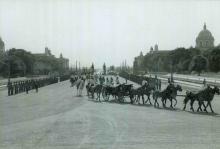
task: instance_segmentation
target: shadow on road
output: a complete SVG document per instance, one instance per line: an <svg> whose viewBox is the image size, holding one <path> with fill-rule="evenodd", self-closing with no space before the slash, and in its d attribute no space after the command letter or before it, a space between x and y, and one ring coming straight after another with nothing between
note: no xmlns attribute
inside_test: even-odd
<svg viewBox="0 0 220 149"><path fill-rule="evenodd" d="M220 117L220 115L218 113L214 113L208 112L210 113L204 112L200 112L194 111L196 112L190 111L185 111L192 114L203 115L209 116Z"/></svg>
<svg viewBox="0 0 220 149"><path fill-rule="evenodd" d="M88 102L89 101L96 103L102 103L102 102L107 103L113 104L128 105L128 104L133 106L144 107L153 107L159 110L164 110L178 112L184 111L185 110L183 110L179 108L173 107L175 108L167 107L154 107L154 105L149 104L145 104L139 103L141 104L135 103L131 104L131 103L127 101L123 102L119 102L117 99L109 100L110 101L101 100L101 102L100 101L95 99L94 97L94 99L90 98L88 98ZM220 114L216 113L212 113L208 112L210 113L203 112L199 112L185 111L186 112L190 113L191 114L205 115L209 116L220 117Z"/></svg>
<svg viewBox="0 0 220 149"><path fill-rule="evenodd" d="M153 107L160 110L164 110L177 112L183 111L179 108L175 108L167 107Z"/></svg>

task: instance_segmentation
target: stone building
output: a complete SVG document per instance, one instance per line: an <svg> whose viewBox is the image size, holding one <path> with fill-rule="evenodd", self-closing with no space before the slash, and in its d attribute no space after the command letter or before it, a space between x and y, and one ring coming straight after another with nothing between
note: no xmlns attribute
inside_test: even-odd
<svg viewBox="0 0 220 149"><path fill-rule="evenodd" d="M135 57L133 64L133 72L135 73L139 73L149 71L149 70L145 68L144 63L144 59L147 57L151 59L156 59L155 63L153 64L151 69L153 69L150 71L157 71L165 69L164 67L166 67L163 65L167 65L166 63L162 63L162 60L163 62L165 58L166 59L170 51L171 50L159 50L158 44L153 45L155 46L151 46L149 51L144 57L142 51L139 56Z"/></svg>
<svg viewBox="0 0 220 149"><path fill-rule="evenodd" d="M135 57L133 64L133 71L134 73L138 73L138 72L142 71L142 64L144 59L144 55L143 55L142 51L141 51L139 56Z"/></svg>
<svg viewBox="0 0 220 149"><path fill-rule="evenodd" d="M37 74L48 74L50 72L54 71L54 70L62 72L65 70L69 69L69 59L63 57L61 53L59 58L57 58L52 54L50 49L47 47L45 47L45 52L43 53L38 53L34 54L35 58L34 68L34 72Z"/></svg>
<svg viewBox="0 0 220 149"><path fill-rule="evenodd" d="M196 39L196 48L197 48L203 51L206 50L210 49L214 47L214 37L213 37L211 32L207 29L206 24L204 24L203 29L204 30L200 31Z"/></svg>
<svg viewBox="0 0 220 149"><path fill-rule="evenodd" d="M69 67L69 59L63 57L62 53L61 52L59 59L60 64L63 69L68 69Z"/></svg>

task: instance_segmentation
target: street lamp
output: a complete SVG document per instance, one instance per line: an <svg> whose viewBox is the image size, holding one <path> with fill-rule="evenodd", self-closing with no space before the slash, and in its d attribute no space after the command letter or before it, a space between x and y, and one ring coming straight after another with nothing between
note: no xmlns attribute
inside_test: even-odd
<svg viewBox="0 0 220 149"><path fill-rule="evenodd" d="M173 78L173 61L171 59L171 76L170 81L173 82L174 81Z"/></svg>

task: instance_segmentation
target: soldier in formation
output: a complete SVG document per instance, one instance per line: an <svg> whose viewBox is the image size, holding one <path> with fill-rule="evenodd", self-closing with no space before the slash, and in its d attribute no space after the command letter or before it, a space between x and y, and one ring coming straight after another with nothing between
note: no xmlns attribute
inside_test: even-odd
<svg viewBox="0 0 220 149"><path fill-rule="evenodd" d="M8 91L8 96L15 95L20 93L25 92L28 94L30 90L35 89L37 94L39 87L42 87L48 85L53 84L58 82L58 79L55 77L51 77L49 78L32 79L19 81L12 82L9 80L7 85ZM68 77L66 76L61 76L60 79L62 81L68 79Z"/></svg>

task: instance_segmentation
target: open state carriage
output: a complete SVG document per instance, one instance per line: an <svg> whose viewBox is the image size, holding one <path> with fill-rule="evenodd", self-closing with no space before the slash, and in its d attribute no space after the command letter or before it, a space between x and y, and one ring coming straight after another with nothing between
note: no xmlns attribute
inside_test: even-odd
<svg viewBox="0 0 220 149"><path fill-rule="evenodd" d="M102 94L103 98L105 101L109 101L110 97L111 96L120 102L124 102L126 96L129 97L130 97L130 92L133 85L131 84L119 84L116 86L107 86L109 85L103 86Z"/></svg>

